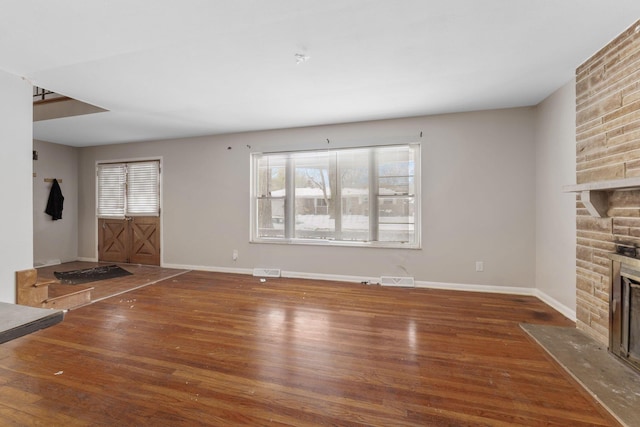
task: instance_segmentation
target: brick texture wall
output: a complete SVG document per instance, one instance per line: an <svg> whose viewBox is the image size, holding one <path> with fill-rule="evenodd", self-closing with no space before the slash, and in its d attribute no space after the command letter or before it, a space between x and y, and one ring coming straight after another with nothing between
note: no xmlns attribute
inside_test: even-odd
<svg viewBox="0 0 640 427"><path fill-rule="evenodd" d="M576 161L577 184L640 176L640 20L579 67L576 72ZM614 242L619 241L640 244L640 191L613 191L607 218L592 218L582 204L577 201L577 244L576 257L577 327L604 344L608 344L608 313L610 262L603 254L615 251Z"/></svg>

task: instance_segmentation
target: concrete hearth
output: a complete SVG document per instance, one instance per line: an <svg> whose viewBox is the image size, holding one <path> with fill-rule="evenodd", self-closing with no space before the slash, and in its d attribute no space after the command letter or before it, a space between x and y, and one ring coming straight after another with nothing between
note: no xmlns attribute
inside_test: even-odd
<svg viewBox="0 0 640 427"><path fill-rule="evenodd" d="M640 374L618 360L608 352L606 347L574 328L542 325L522 324L521 328L531 336L558 363L620 422L627 427L640 426Z"/></svg>

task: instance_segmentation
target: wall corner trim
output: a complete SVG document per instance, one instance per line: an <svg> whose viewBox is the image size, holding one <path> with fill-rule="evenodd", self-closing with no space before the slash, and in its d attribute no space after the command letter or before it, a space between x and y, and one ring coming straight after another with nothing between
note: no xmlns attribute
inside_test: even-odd
<svg viewBox="0 0 640 427"><path fill-rule="evenodd" d="M534 289L534 295L539 299L562 314L570 320L574 322L577 320L576 312L575 309L572 309L561 303L547 294L538 289Z"/></svg>
<svg viewBox="0 0 640 427"><path fill-rule="evenodd" d="M76 257L75 261L82 262L99 262L97 258L87 257Z"/></svg>
<svg viewBox="0 0 640 427"><path fill-rule="evenodd" d="M164 268L177 269L212 272L236 274L253 275L253 268L233 268L210 266L184 265L182 264L170 264L164 263L160 266Z"/></svg>
<svg viewBox="0 0 640 427"><path fill-rule="evenodd" d="M497 286L474 284L462 284L439 282L415 281L415 288L422 288L461 291L508 294L530 296L535 296L535 288L519 287Z"/></svg>

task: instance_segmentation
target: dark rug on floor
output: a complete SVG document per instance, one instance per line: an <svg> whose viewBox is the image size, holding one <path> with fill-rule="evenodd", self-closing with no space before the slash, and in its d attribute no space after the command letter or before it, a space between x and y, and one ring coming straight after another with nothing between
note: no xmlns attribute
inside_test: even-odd
<svg viewBox="0 0 640 427"><path fill-rule="evenodd" d="M54 272L55 277L64 284L69 284L74 285L108 279L131 275L133 274L116 265L110 265L108 266L101 266L93 268L63 272Z"/></svg>

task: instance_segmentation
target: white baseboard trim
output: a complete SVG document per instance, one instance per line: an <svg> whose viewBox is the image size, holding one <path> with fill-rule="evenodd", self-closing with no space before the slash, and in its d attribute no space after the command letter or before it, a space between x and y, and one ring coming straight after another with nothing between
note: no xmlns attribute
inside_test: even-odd
<svg viewBox="0 0 640 427"><path fill-rule="evenodd" d="M319 280L334 281L348 282L353 283L361 283L365 282L378 284L380 277L374 277L352 276L344 275L324 274L312 273L300 272L286 271L282 271L280 276L288 278L309 279Z"/></svg>
<svg viewBox="0 0 640 427"><path fill-rule="evenodd" d="M562 314L570 320L574 322L577 320L576 311L570 308L543 292L536 288L534 295L539 299Z"/></svg>
<svg viewBox="0 0 640 427"><path fill-rule="evenodd" d="M98 262L98 259L96 258L82 257L78 257L77 256L76 261L81 262Z"/></svg>
<svg viewBox="0 0 640 427"><path fill-rule="evenodd" d="M325 274L287 271L281 270L281 278L288 278L311 279L317 280L336 281L356 283L360 283L364 282L377 284L380 278L342 275ZM169 268L204 271L249 275L253 275L254 272L254 268L234 268L210 266L184 265L182 264L164 264L162 267Z"/></svg>
<svg viewBox="0 0 640 427"><path fill-rule="evenodd" d="M538 289L534 288L492 286L468 284L459 284L432 282L416 281L416 288L426 288L448 290L465 291L491 293L497 293L537 297L537 298L569 319L576 322L576 312Z"/></svg>
<svg viewBox="0 0 640 427"><path fill-rule="evenodd" d="M167 268L179 269L188 270L195 270L211 272L227 273L236 274L253 275L253 268L233 268L210 266L184 265L182 264L163 264L162 267Z"/></svg>
<svg viewBox="0 0 640 427"><path fill-rule="evenodd" d="M576 321L576 312L543 292L534 288L495 286L472 284L462 284L439 282L419 281L415 281L415 288L434 289L475 292L510 294L515 295L532 296L536 297L572 321ZM334 281L356 283L379 284L380 277L355 276L288 271L282 270L281 277L286 278L311 279L316 280ZM253 275L254 268L235 268L178 264L163 264L162 267L186 270L190 270L236 274ZM77 261L97 262L97 259L87 258L77 258Z"/></svg>
<svg viewBox="0 0 640 427"><path fill-rule="evenodd" d="M495 286L474 284L461 284L438 282L416 281L414 286L417 288L422 288L473 292L494 293L530 296L535 296L535 289L531 288L517 287Z"/></svg>
<svg viewBox="0 0 640 427"><path fill-rule="evenodd" d="M50 259L52 260L48 260L34 263L34 268L48 267L49 266L59 265L63 262L59 259Z"/></svg>

